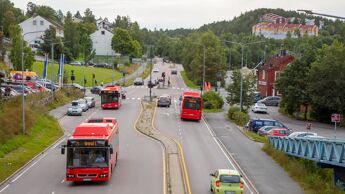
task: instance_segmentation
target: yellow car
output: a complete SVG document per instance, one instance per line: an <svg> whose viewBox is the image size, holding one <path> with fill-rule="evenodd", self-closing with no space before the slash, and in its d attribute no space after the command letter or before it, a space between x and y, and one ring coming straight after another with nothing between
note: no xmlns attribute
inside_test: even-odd
<svg viewBox="0 0 345 194"><path fill-rule="evenodd" d="M238 171L229 169L219 169L212 173L210 174L211 178L211 188L210 186L211 191L215 194L243 194L244 186L244 182L241 175L240 175Z"/></svg>

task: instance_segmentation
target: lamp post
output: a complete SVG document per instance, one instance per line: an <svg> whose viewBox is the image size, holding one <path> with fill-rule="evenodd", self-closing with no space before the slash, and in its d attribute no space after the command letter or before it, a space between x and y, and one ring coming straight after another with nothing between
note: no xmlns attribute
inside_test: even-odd
<svg viewBox="0 0 345 194"><path fill-rule="evenodd" d="M243 58L244 46L252 44L255 44L264 42L266 41L260 41L245 43L240 43L231 41L223 40L224 42L240 45L241 47L241 62L240 79L240 110L242 113L243 107L243 78L242 74L243 62Z"/></svg>
<svg viewBox="0 0 345 194"><path fill-rule="evenodd" d="M25 123L25 114L24 105L25 107L24 100L24 92L25 94L24 85L24 37L29 34L31 34L44 32L46 31L33 31L31 32L27 32L22 35L21 46L21 52L22 56L21 57L22 79L22 110L22 130L23 134L26 134Z"/></svg>
<svg viewBox="0 0 345 194"><path fill-rule="evenodd" d="M148 52L148 57L146 58L150 58L150 64L151 62L150 67L150 80L149 91L150 101L152 101L152 67L153 63L152 65L151 49L153 46L154 45L147 45L149 49Z"/></svg>

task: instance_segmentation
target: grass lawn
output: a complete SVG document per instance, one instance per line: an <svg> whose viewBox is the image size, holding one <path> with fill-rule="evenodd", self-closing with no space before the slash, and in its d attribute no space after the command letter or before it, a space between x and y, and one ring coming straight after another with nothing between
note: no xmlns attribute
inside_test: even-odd
<svg viewBox="0 0 345 194"><path fill-rule="evenodd" d="M34 127L30 128L30 134L25 136L21 135L17 135L9 140L2 144L0 148L0 155L3 155L0 158L0 183L30 160L32 158L41 152L59 138L63 135L63 131L56 120L52 117L47 115L37 115L37 121ZM19 148L5 155L1 153L4 153L8 150L14 147L18 147Z"/></svg>
<svg viewBox="0 0 345 194"><path fill-rule="evenodd" d="M190 80L189 79L187 76L185 71L181 71L181 75L186 85L190 88L196 89L200 89L200 86L196 85Z"/></svg>
<svg viewBox="0 0 345 194"><path fill-rule="evenodd" d="M244 134L250 139L251 139L255 141L264 143L268 141L267 138L268 137L262 136L261 136L253 132L246 130L244 130Z"/></svg>
<svg viewBox="0 0 345 194"><path fill-rule="evenodd" d="M88 87L92 86L92 75L94 72L95 76L95 80L97 80L98 84L98 86L101 82L106 83L112 82L113 76L115 76L115 80L119 80L122 75L121 73L115 70L102 68L85 67L78 66L64 65L64 70L68 78L68 83L71 83L70 77L71 75L71 70L74 70L75 79L74 83L79 83L77 84L84 85L82 84L83 76L83 69L84 67L85 74L85 79L87 80L86 85ZM42 76L43 70L43 62L35 62L33 65L33 71L34 71L40 76ZM57 76L58 66L56 63L54 66L54 73L55 81L57 81ZM49 80L51 77L51 65L48 65L47 76Z"/></svg>
<svg viewBox="0 0 345 194"><path fill-rule="evenodd" d="M143 73L140 75L138 76L140 77L144 80L145 79L149 76L150 72L150 66L152 65L147 65ZM133 79L126 80L125 86L129 86L133 85L135 78L131 78Z"/></svg>

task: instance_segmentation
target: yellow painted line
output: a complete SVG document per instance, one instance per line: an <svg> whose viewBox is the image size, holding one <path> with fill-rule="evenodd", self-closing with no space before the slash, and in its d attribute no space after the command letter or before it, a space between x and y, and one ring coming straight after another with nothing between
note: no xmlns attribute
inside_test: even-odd
<svg viewBox="0 0 345 194"><path fill-rule="evenodd" d="M165 188L167 187L166 184L166 168L165 164L166 162L164 149L162 146L162 153L163 169L163 194L166 194L167 189ZM137 128L136 127L137 122L139 121L140 115L141 115L143 111L143 108L141 102L140 100L140 112L135 122L134 123L133 129L134 128L136 132L146 137L148 136L143 134L144 133L139 132Z"/></svg>
<svg viewBox="0 0 345 194"><path fill-rule="evenodd" d="M171 139L177 144L181 154L181 156L183 168L184 173L185 177L186 183L188 194L192 194L190 186L189 177L187 169L185 162L184 155L182 147L178 141L173 138L170 137L166 134L161 131L160 131L162 135L166 136L166 137ZM156 114L157 106L155 106L152 122L152 127L156 130L158 131L154 125L155 118Z"/></svg>

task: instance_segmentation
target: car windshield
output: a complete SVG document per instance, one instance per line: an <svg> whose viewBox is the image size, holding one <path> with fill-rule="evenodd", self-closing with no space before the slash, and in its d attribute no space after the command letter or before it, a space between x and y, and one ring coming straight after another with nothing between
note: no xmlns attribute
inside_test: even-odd
<svg viewBox="0 0 345 194"><path fill-rule="evenodd" d="M161 97L160 96L159 101L164 102L168 102L170 100L166 97Z"/></svg>
<svg viewBox="0 0 345 194"><path fill-rule="evenodd" d="M69 147L67 150L67 167L70 168L87 168L94 167L103 168L108 167L108 156L107 152L108 148L97 148Z"/></svg>
<svg viewBox="0 0 345 194"><path fill-rule="evenodd" d="M256 103L256 106L260 106L264 107L266 105L262 103Z"/></svg>
<svg viewBox="0 0 345 194"><path fill-rule="evenodd" d="M89 122L87 123L103 123L103 119L91 119L87 121Z"/></svg>
<svg viewBox="0 0 345 194"><path fill-rule="evenodd" d="M80 104L77 102L72 102L72 106L78 106Z"/></svg>
<svg viewBox="0 0 345 194"><path fill-rule="evenodd" d="M240 176L236 175L221 175L220 178L220 182L225 183L240 183Z"/></svg>

